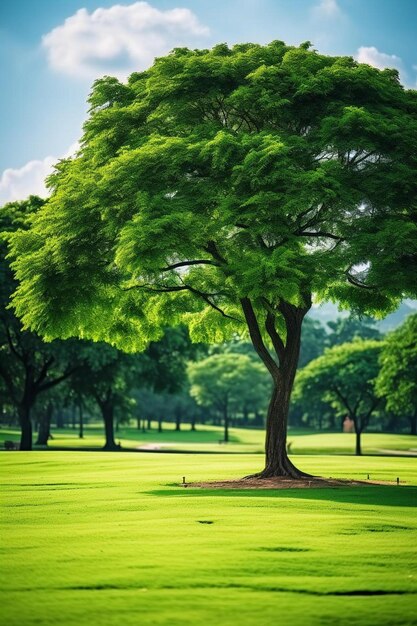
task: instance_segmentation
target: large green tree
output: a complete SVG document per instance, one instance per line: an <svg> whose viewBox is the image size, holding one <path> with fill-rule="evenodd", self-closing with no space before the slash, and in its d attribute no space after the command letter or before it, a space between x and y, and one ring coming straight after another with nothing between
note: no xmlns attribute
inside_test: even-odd
<svg viewBox="0 0 417 626"><path fill-rule="evenodd" d="M396 330L389 334L383 348L380 358L380 364L381 368L376 383L377 393L386 400L387 409L395 415L409 417L411 434L417 435L417 313L409 316L403 324Z"/></svg>
<svg viewBox="0 0 417 626"><path fill-rule="evenodd" d="M378 360L383 343L379 341L368 340L351 342L327 349L322 356L310 362L297 376L295 391L295 398L302 397L309 402L313 409L322 402L327 403L335 410L337 415L342 417L348 415L354 424L356 436L356 454L361 455L361 435L368 425L371 418L382 403L375 390L375 381L379 371L379 364Z"/></svg>
<svg viewBox="0 0 417 626"><path fill-rule="evenodd" d="M388 310L406 293L414 293L417 258L415 240L417 141L417 92L402 89L395 70L380 71L346 57L327 57L312 51L308 43L292 48L279 41L263 46L255 44L217 45L211 50L176 49L146 71L132 74L125 85L108 76L96 82L90 97L90 111L77 157L60 162L49 182L53 194L28 231L14 237L14 266L20 283L13 302L24 323L48 338L79 336L107 341L125 350L138 350L161 335L163 326L186 323L194 340L219 342L235 333L248 334L274 385L267 415L266 464L260 476L303 475L286 456L286 437L288 409L299 353L302 323L313 298L335 300L344 306L372 315Z"/></svg>

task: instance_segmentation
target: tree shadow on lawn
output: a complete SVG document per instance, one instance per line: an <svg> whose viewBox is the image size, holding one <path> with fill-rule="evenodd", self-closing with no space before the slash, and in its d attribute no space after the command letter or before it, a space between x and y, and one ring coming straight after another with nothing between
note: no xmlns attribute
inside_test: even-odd
<svg viewBox="0 0 417 626"><path fill-rule="evenodd" d="M345 504L409 507L417 507L417 486L394 486L366 485L362 487L311 488L283 489L219 489L183 487L176 485L171 488L148 491L149 495L168 497L172 496L188 498L192 497L255 498L293 499L323 501Z"/></svg>

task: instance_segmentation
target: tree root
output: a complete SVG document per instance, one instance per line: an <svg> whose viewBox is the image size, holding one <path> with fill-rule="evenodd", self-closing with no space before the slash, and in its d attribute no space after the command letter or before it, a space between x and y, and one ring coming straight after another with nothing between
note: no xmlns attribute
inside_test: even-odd
<svg viewBox="0 0 417 626"><path fill-rule="evenodd" d="M302 471L297 468L287 459L285 463L279 465L279 467L271 468L273 467L267 467L260 472L243 477L243 480L250 479L265 479L277 477L286 477L294 479L314 478L314 476Z"/></svg>

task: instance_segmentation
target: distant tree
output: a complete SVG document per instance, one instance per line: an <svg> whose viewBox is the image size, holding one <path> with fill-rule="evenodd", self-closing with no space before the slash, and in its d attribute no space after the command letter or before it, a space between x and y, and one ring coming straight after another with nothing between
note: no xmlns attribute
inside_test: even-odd
<svg viewBox="0 0 417 626"><path fill-rule="evenodd" d="M398 416L402 415L409 418L411 434L417 435L417 314L409 316L399 328L388 335L380 356L380 371L376 381L376 388L378 395L386 400L387 410Z"/></svg>
<svg viewBox="0 0 417 626"><path fill-rule="evenodd" d="M354 424L356 436L356 454L361 455L361 435L368 425L371 417L382 403L375 393L375 380L379 371L379 364L378 359L384 343L370 340L364 341L356 341L327 349L323 355L310 363L298 373L295 390L295 398L303 397L305 402L315 403L324 401L330 405L336 412L340 416L348 415Z"/></svg>
<svg viewBox="0 0 417 626"><path fill-rule="evenodd" d="M309 317L306 317L303 323L301 338L301 346L298 367L303 367L308 363L322 354L328 345L328 335L324 327L320 322Z"/></svg>
<svg viewBox="0 0 417 626"><path fill-rule="evenodd" d="M224 423L224 441L229 442L229 420L231 410L238 409L244 405L261 407L265 404L265 400L268 396L270 383L261 364L255 362L247 355L230 353L214 355L198 362L189 365L188 372L191 386L190 393L201 406L214 406L222 416Z"/></svg>
<svg viewBox="0 0 417 626"><path fill-rule="evenodd" d="M134 402L129 393L130 389L134 386L136 379L140 377L143 366L143 361L135 355L127 355L104 343L98 344L91 343L84 346L84 362L83 367L78 369L72 379L72 387L76 395L83 397L89 396L94 399L101 413L104 425L105 437L105 443L103 449L109 451L118 450L120 446L116 444L114 431L115 425L115 416L117 412L122 420L128 418Z"/></svg>
<svg viewBox="0 0 417 626"><path fill-rule="evenodd" d="M327 324L332 331L328 336L328 345L331 346L338 345L351 342L355 339L360 339L364 340L368 339L375 340L379 340L382 336L379 330L375 326L375 320L367 316L359 317L351 315L347 317L340 317L333 321L329 321Z"/></svg>
<svg viewBox="0 0 417 626"><path fill-rule="evenodd" d="M334 410L329 403L323 400L321 396L315 395L311 396L307 394L301 394L297 392L297 383L294 389L294 393L291 400L291 405L289 417L289 422L291 426L312 428L319 430L329 429L333 430L337 428L336 423L336 418Z"/></svg>
<svg viewBox="0 0 417 626"><path fill-rule="evenodd" d="M403 296L416 294L417 91L402 89L395 69L379 70L346 57L328 57L311 50L309 42L294 48L276 40L270 44L217 45L211 50L176 49L144 72L133 73L124 85L110 76L96 81L90 99L90 113L76 158L60 161L49 180L52 196L33 221L30 231L13 236L14 265L20 284L13 298L17 313L28 326L48 339L78 336L104 341L133 352L160 338L166 325L187 324L193 340L215 342L247 333L274 384L267 415L266 463L260 476L303 475L288 458L286 448L287 415L299 354L302 323L314 295L320 300L334 300L349 309L371 315L391 311Z"/></svg>

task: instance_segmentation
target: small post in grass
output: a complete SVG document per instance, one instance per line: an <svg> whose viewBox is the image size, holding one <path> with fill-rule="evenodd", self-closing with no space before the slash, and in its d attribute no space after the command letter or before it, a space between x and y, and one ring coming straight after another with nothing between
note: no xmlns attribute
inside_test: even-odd
<svg viewBox="0 0 417 626"><path fill-rule="evenodd" d="M370 475L368 473L367 475L367 479L369 480L370 479Z"/></svg>
<svg viewBox="0 0 417 626"><path fill-rule="evenodd" d="M397 476L396 483L397 481L397 486L399 486L400 482L399 476L398 478Z"/></svg>
<svg viewBox="0 0 417 626"><path fill-rule="evenodd" d="M182 484L185 485L186 484L186 480L184 475L183 477Z"/></svg>

